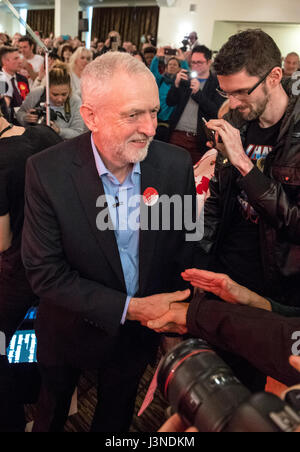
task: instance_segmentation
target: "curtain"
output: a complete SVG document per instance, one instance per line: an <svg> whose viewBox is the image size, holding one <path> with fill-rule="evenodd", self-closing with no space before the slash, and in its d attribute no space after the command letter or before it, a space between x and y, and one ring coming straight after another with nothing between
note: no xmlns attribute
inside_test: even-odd
<svg viewBox="0 0 300 452"><path fill-rule="evenodd" d="M54 17L55 13L54 9L44 9L42 10L28 10L27 19L27 24L31 27L33 31L39 31L42 35L43 38L49 37L50 33L54 33Z"/></svg>
<svg viewBox="0 0 300 452"><path fill-rule="evenodd" d="M105 41L109 32L114 30L120 33L122 41L130 41L139 48L140 46L140 39L143 34L150 34L154 37L157 38L159 16L159 6L150 6L148 7L110 7L112 8L102 7L94 8L93 12L92 33L92 39L97 38L102 41Z"/></svg>

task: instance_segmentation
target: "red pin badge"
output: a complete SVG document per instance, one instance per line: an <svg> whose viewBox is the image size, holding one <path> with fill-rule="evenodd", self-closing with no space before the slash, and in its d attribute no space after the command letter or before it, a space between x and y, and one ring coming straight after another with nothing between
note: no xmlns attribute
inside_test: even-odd
<svg viewBox="0 0 300 452"><path fill-rule="evenodd" d="M143 198L145 205L146 205L150 207L154 206L157 202L159 198L159 195L156 189L152 187L149 187L144 191Z"/></svg>

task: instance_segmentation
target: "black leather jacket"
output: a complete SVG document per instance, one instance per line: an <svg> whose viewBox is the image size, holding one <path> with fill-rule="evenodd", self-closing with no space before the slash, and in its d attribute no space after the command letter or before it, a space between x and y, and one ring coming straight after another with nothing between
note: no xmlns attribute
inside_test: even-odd
<svg viewBox="0 0 300 452"><path fill-rule="evenodd" d="M204 260L201 264L209 268L209 263L219 251L225 231L230 228L232 211L235 201L235 196L233 187L236 182L247 194L250 203L260 216L260 245L266 289L268 295L283 304L294 306L300 305L300 154L300 96L291 95L292 84L284 87L291 98L283 119L277 143L272 152L266 158L263 172L256 167L246 176L242 177L229 161L218 153L215 174L210 184L211 197L206 201L204 215L205 226L204 237L199 244ZM237 111L232 111L226 118L232 125L241 131L242 142L245 138L249 123L245 121Z"/></svg>

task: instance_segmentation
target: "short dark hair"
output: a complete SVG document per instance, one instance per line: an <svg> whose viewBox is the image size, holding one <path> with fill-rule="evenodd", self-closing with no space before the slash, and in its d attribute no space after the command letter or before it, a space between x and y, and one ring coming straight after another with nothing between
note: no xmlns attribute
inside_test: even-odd
<svg viewBox="0 0 300 452"><path fill-rule="evenodd" d="M147 47L143 50L144 55L149 53L154 54L158 53L157 52L156 48L154 47L149 47L151 46Z"/></svg>
<svg viewBox="0 0 300 452"><path fill-rule="evenodd" d="M30 47L33 47L33 52L35 55L36 51L36 45L32 38L26 35L20 38L19 43L22 42L28 42Z"/></svg>
<svg viewBox="0 0 300 452"><path fill-rule="evenodd" d="M1 67L3 65L2 60L5 55L11 53L18 52L18 48L7 46L3 46L1 47L0 48L0 63Z"/></svg>
<svg viewBox="0 0 300 452"><path fill-rule="evenodd" d="M24 35L26 36L22 36L19 40L19 42L27 42L31 45L30 46L34 45L34 41L28 36Z"/></svg>
<svg viewBox="0 0 300 452"><path fill-rule="evenodd" d="M267 73L272 68L282 66L282 57L279 48L271 37L260 29L248 29L231 36L218 53L214 62L214 69L217 75L232 75L245 69L248 75L261 77Z"/></svg>
<svg viewBox="0 0 300 452"><path fill-rule="evenodd" d="M204 45L198 45L200 46L195 46L192 51L192 56L195 53L200 53L204 54L205 58L207 61L212 59L212 51Z"/></svg>

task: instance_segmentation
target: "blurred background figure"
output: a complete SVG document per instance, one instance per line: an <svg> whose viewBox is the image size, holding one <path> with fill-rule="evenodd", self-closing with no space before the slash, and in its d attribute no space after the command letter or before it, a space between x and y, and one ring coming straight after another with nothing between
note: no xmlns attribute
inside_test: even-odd
<svg viewBox="0 0 300 452"><path fill-rule="evenodd" d="M84 69L93 59L93 55L91 51L84 47L79 47L72 55L70 59L69 66L70 64L71 82L72 90L73 94L76 94L81 97L81 90L80 83L81 75Z"/></svg>
<svg viewBox="0 0 300 452"><path fill-rule="evenodd" d="M145 58L142 52L135 50L137 51L133 51L132 54L133 57L138 59L144 63L146 65L147 65L146 62Z"/></svg>
<svg viewBox="0 0 300 452"><path fill-rule="evenodd" d="M31 87L39 72L44 62L44 58L42 56L35 53L35 44L29 36L24 36L19 39L19 50L23 57L22 63L22 67L28 72L29 83Z"/></svg>
<svg viewBox="0 0 300 452"><path fill-rule="evenodd" d="M156 54L156 48L151 46L147 46L149 47L144 48L143 52L146 63L146 65L150 68L152 61Z"/></svg>
<svg viewBox="0 0 300 452"><path fill-rule="evenodd" d="M190 50L193 50L196 46L200 46L202 44L198 41L198 37L197 32L194 31L189 34L189 40Z"/></svg>
<svg viewBox="0 0 300 452"><path fill-rule="evenodd" d="M295 52L291 52L285 57L283 67L283 73L285 77L289 77L293 75L295 72L299 70L300 64L300 60L299 55Z"/></svg>
<svg viewBox="0 0 300 452"><path fill-rule="evenodd" d="M175 82L176 76L181 69L189 70L188 64L185 60L182 50L174 50L167 47L163 47L158 49L157 53L154 57L151 64L150 69L155 77L159 89L160 105L160 110L158 114L158 125L155 139L162 141L168 142L169 138L170 126L169 120L174 110L174 107L169 106L166 101L169 91ZM164 66L164 70L161 74L160 62ZM174 56L169 56L172 52ZM176 57L174 54L175 51Z"/></svg>
<svg viewBox="0 0 300 452"><path fill-rule="evenodd" d="M74 50L72 46L70 44L66 43L67 44L64 44L59 48L57 53L60 58L62 61L63 62L69 64L70 62L71 57L74 52Z"/></svg>

